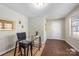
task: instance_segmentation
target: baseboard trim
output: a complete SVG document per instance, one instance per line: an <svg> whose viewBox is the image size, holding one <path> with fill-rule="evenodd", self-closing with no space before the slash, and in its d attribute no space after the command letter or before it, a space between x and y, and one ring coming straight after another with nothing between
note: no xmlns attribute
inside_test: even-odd
<svg viewBox="0 0 79 59"><path fill-rule="evenodd" d="M65 40L63 39L53 39L56 40ZM51 40L54 38L50 39ZM48 37L48 39L49 39L49 38Z"/></svg>
<svg viewBox="0 0 79 59"><path fill-rule="evenodd" d="M16 47L13 47L11 48L1 52L0 53L1 56L10 51Z"/></svg>
<svg viewBox="0 0 79 59"><path fill-rule="evenodd" d="M66 40L65 40L68 44L74 48L78 53L79 51L79 49L78 49L72 44Z"/></svg>

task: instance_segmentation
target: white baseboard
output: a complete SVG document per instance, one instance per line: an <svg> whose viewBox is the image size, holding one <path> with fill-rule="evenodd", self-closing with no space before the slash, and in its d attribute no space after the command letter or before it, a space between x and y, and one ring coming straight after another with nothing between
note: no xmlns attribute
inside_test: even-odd
<svg viewBox="0 0 79 59"><path fill-rule="evenodd" d="M74 45L69 42L70 41L64 40L77 51L79 52L79 49L74 46Z"/></svg>
<svg viewBox="0 0 79 59"><path fill-rule="evenodd" d="M54 40L52 39L57 40L65 40L63 39L57 39L51 38L53 39L49 38L47 39Z"/></svg>
<svg viewBox="0 0 79 59"><path fill-rule="evenodd" d="M4 51L0 52L0 55L2 55L11 50L15 48L16 47L13 47Z"/></svg>

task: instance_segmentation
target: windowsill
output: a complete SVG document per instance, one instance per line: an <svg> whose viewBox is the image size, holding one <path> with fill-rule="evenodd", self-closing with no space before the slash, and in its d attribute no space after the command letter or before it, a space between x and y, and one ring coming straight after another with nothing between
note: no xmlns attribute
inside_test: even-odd
<svg viewBox="0 0 79 59"><path fill-rule="evenodd" d="M16 29L1 29L0 31L14 31Z"/></svg>

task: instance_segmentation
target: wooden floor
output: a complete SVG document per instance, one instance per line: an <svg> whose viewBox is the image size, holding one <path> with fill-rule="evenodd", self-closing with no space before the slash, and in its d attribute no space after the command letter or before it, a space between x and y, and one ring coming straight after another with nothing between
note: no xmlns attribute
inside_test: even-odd
<svg viewBox="0 0 79 59"><path fill-rule="evenodd" d="M44 43L40 49L39 51L36 47L33 47L33 56L40 56L43 50L44 46ZM14 49L2 55L3 56L14 56ZM18 50L17 48L17 52L16 56L18 56L19 55ZM30 55L30 50L29 52L29 57ZM27 52L26 51L26 53L27 53Z"/></svg>
<svg viewBox="0 0 79 59"><path fill-rule="evenodd" d="M64 41L62 40L57 40L51 39L53 40L47 39L46 43L45 44L44 46L43 44L40 50L41 51L36 52L37 49L33 48L33 56L79 56L79 53L78 52L74 53L68 49L73 48L71 46ZM2 56L13 56L14 54L14 50L10 51L7 53ZM30 57L30 53L29 51L29 55ZM18 54L17 53L17 55L18 55Z"/></svg>
<svg viewBox="0 0 79 59"><path fill-rule="evenodd" d="M52 39L48 39L46 42L44 49L42 53L42 56L79 56L79 53L78 52L74 50L76 52L74 52L70 49L73 49L69 44L62 40L58 40L54 39L56 40Z"/></svg>

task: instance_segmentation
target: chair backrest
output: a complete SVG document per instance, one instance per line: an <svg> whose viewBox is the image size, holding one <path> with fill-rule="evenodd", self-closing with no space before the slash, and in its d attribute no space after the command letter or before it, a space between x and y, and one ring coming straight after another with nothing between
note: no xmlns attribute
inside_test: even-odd
<svg viewBox="0 0 79 59"><path fill-rule="evenodd" d="M22 33L17 33L17 37L19 41L22 40L26 40L26 33L24 32L20 32Z"/></svg>

